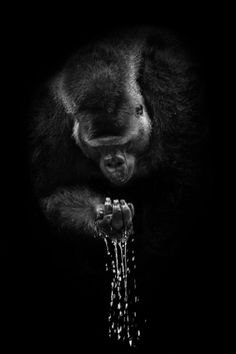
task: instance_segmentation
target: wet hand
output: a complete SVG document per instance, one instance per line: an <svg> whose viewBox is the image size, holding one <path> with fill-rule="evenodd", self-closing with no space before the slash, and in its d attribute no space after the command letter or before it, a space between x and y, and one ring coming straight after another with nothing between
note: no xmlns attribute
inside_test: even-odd
<svg viewBox="0 0 236 354"><path fill-rule="evenodd" d="M97 209L97 224L100 230L102 230L106 235L117 238L122 237L122 235L125 231L128 232L132 229L132 222L134 215L134 207L132 203L128 203L124 200L120 200L116 199L112 201L108 196L105 201L104 205L100 205Z"/></svg>

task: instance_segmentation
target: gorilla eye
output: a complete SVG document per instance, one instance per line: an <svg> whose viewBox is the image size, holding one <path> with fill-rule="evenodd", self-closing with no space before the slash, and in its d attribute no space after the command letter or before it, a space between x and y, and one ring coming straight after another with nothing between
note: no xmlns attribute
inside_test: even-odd
<svg viewBox="0 0 236 354"><path fill-rule="evenodd" d="M143 113L143 107L144 106L140 105L136 107L136 114L138 115L142 115Z"/></svg>

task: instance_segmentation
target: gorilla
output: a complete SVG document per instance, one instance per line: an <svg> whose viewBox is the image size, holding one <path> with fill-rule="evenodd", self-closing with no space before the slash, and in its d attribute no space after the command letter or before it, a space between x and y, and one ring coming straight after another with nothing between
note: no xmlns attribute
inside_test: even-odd
<svg viewBox="0 0 236 354"><path fill-rule="evenodd" d="M181 254L181 247L189 237L196 237L195 233L205 205L201 199L204 176L204 167L206 132L206 121L202 101L202 84L198 74L198 64L179 39L168 31L143 27L118 32L90 43L79 49L65 64L63 68L42 87L34 104L30 127L32 182L35 195L44 216L52 230L58 234L86 243L99 252L104 234L116 239L134 233L137 264L137 279L145 315L161 337L165 331L169 332L166 316L170 316L171 310L162 309L157 296L161 293L156 272L166 272L172 261L177 268L176 255ZM149 327L146 332L147 342L153 343L150 333ZM165 293L162 299L173 297ZM160 323L159 328L155 322L156 317Z"/></svg>

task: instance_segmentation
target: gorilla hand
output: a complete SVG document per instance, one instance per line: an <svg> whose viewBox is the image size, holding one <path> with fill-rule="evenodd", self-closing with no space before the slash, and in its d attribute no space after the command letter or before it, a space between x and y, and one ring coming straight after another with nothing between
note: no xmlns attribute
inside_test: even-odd
<svg viewBox="0 0 236 354"><path fill-rule="evenodd" d="M100 205L97 209L97 218L95 222L95 226L96 234L102 237L110 237L117 240L123 239L129 237L133 230L133 226L132 221L134 214L134 208L133 204L129 203L128 204L123 200L113 200L113 204L110 198L106 198L104 205Z"/></svg>

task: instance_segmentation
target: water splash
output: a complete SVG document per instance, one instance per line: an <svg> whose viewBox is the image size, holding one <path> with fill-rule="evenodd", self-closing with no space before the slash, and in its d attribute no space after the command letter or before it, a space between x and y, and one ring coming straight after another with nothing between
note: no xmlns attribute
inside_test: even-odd
<svg viewBox="0 0 236 354"><path fill-rule="evenodd" d="M106 271L111 274L111 285L110 302L108 320L108 331L109 337L113 340L117 340L129 345L131 347L135 347L140 339L140 331L137 318L137 309L139 301L137 294L135 275L135 271L136 267L134 249L134 239L131 235L130 238L124 237L120 240L107 237L104 238L108 259L108 260L105 266Z"/></svg>

